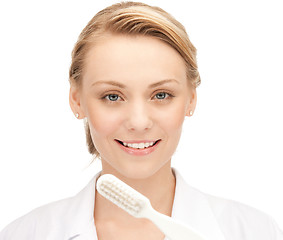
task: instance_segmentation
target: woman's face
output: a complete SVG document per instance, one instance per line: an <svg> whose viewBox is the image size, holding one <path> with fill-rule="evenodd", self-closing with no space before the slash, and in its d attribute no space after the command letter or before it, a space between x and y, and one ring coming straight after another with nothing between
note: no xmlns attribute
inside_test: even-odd
<svg viewBox="0 0 283 240"><path fill-rule="evenodd" d="M173 48L159 40L149 37L112 35L91 48L86 59L82 84L79 90L74 87L71 88L71 97L73 105L81 117L87 117L93 142L101 157L104 173L118 173L130 178L145 178L151 176L163 167L170 166L170 161L179 141L184 119L190 110L194 110L196 99L195 89L190 89L186 75L186 67L183 59Z"/></svg>

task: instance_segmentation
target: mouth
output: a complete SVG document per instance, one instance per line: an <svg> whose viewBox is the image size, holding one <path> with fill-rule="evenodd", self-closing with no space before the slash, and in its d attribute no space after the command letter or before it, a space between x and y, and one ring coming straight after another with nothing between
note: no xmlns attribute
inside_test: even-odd
<svg viewBox="0 0 283 240"><path fill-rule="evenodd" d="M162 140L160 139L156 141L147 141L141 142L143 141L134 142L134 141L129 142L125 142L115 139L115 141L116 141L121 145L127 148L136 149L145 149L150 148L154 146L159 142Z"/></svg>

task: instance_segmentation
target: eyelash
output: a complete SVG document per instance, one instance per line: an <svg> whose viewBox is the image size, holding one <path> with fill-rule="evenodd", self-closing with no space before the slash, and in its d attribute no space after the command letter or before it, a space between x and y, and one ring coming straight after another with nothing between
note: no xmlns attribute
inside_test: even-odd
<svg viewBox="0 0 283 240"><path fill-rule="evenodd" d="M155 94L154 95L155 99L160 102L166 100L168 100L176 96L173 95L173 94L166 91L159 91ZM114 93L111 93L104 95L101 99L108 102L110 104L116 103L119 100L111 101L109 98L111 95L116 96L121 99L122 98L118 95L120 94ZM156 96L159 94L165 94L166 96L165 98L161 99L156 98Z"/></svg>
<svg viewBox="0 0 283 240"><path fill-rule="evenodd" d="M116 96L121 99L122 98L118 95L120 94L109 93L111 94L108 94L102 97L102 99L107 101L111 103L117 102L119 100L113 101L108 98L112 95L112 96Z"/></svg>
<svg viewBox="0 0 283 240"><path fill-rule="evenodd" d="M168 92L164 91L160 91L158 92L153 96L159 101L168 100L174 97L174 95ZM159 94L163 94L168 95L164 98L162 99L158 99L156 96Z"/></svg>

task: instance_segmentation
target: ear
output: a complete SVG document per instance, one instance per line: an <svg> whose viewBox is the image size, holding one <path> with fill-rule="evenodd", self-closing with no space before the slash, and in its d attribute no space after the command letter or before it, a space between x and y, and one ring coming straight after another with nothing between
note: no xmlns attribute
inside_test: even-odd
<svg viewBox="0 0 283 240"><path fill-rule="evenodd" d="M193 114L195 110L197 101L197 96L196 89L194 88L190 90L190 97L188 105L186 111L186 116L191 117Z"/></svg>
<svg viewBox="0 0 283 240"><path fill-rule="evenodd" d="M69 103L72 110L75 116L76 115L78 114L78 119L82 119L86 117L85 116L84 112L82 108L81 101L81 92L79 88L80 87L75 86L75 84L71 84L70 88L69 97Z"/></svg>

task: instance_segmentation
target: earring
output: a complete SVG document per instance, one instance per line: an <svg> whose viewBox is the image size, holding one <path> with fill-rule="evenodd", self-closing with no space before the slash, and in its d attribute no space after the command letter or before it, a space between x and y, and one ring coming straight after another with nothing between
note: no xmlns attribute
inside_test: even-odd
<svg viewBox="0 0 283 240"><path fill-rule="evenodd" d="M193 111L191 109L189 112L189 116L192 116L193 115Z"/></svg>
<svg viewBox="0 0 283 240"><path fill-rule="evenodd" d="M75 116L77 118L79 118L79 113L76 113Z"/></svg>

